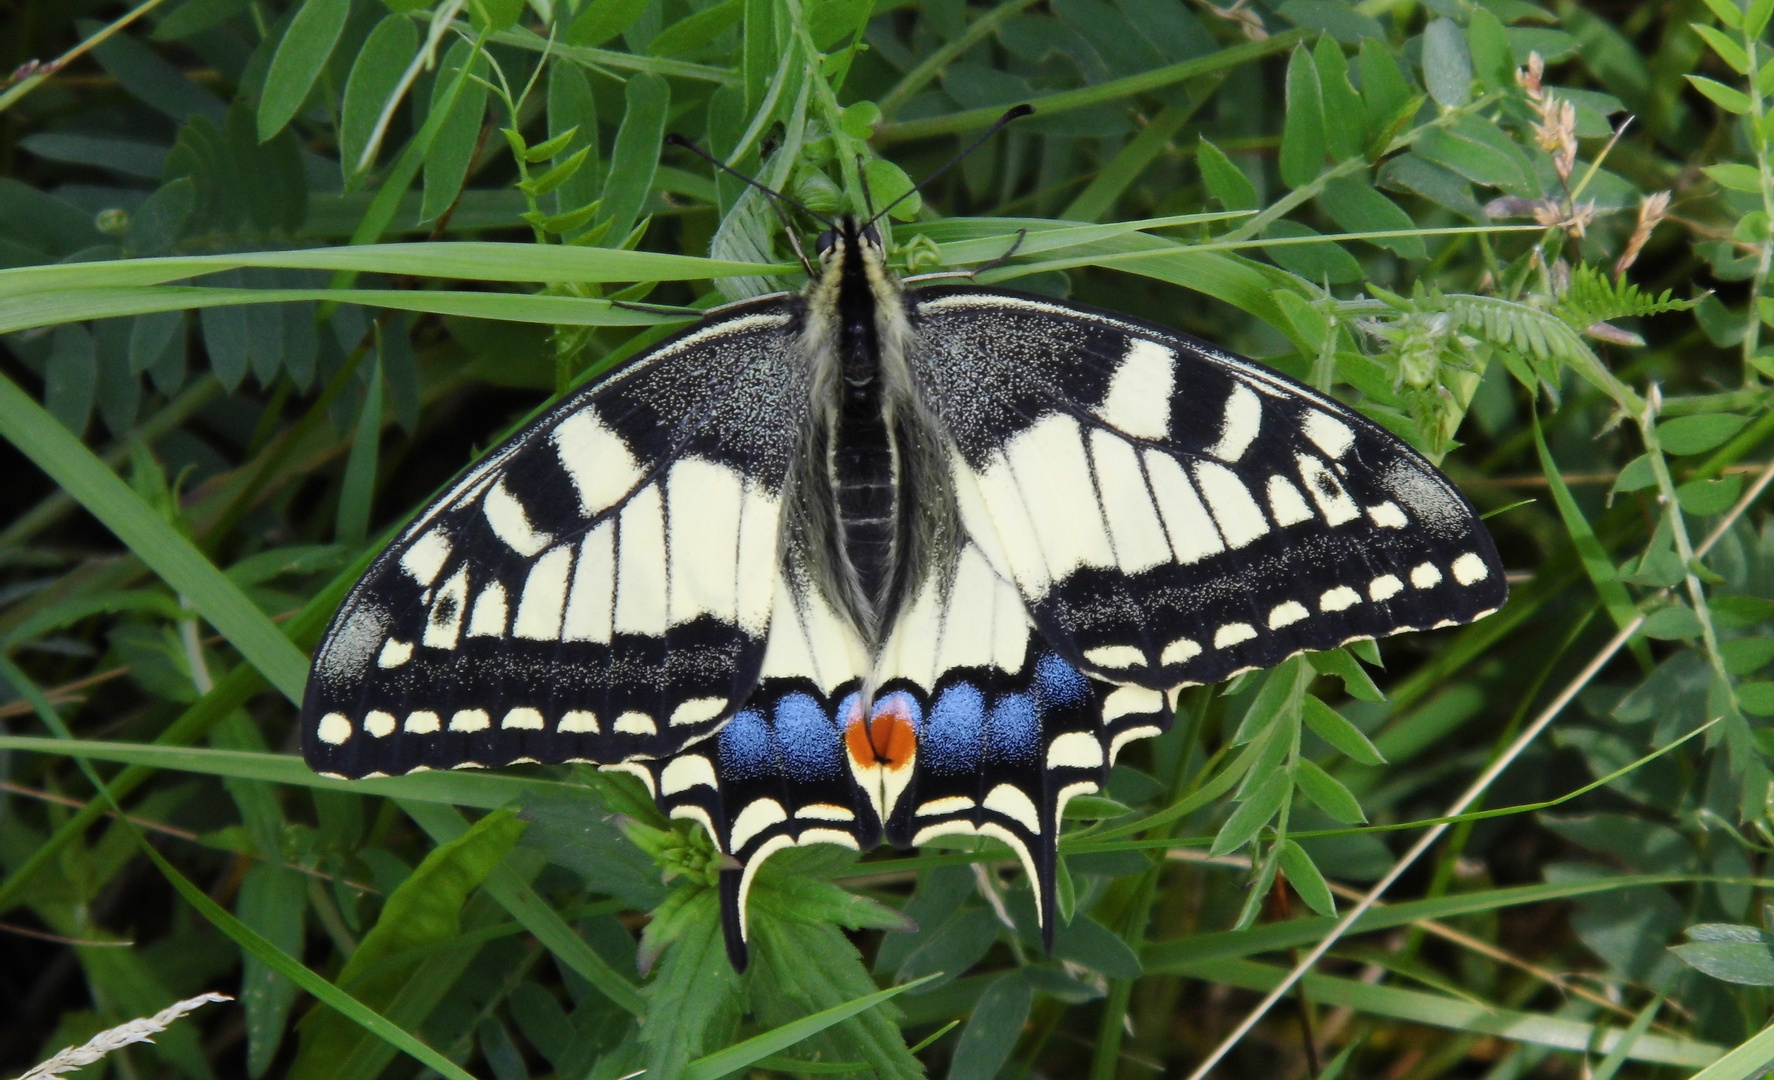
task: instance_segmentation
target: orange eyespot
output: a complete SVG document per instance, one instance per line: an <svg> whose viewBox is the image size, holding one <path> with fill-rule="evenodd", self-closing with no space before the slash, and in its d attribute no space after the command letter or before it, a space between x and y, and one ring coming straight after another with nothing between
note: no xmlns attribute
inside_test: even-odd
<svg viewBox="0 0 1774 1080"><path fill-rule="evenodd" d="M881 766L895 772L909 764L915 755L917 738L914 721L903 702L891 699L877 703L873 717L864 721L859 709L853 710L845 734L846 747L853 761L862 767Z"/></svg>

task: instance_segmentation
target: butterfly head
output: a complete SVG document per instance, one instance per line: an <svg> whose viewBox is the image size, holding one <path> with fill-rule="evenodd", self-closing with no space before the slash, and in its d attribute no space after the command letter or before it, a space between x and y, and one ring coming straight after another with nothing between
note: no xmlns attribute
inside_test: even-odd
<svg viewBox="0 0 1774 1080"><path fill-rule="evenodd" d="M883 241L880 233L872 223L862 222L852 215L845 215L830 228L821 233L816 242L816 252L823 266L842 265L853 250L867 260L871 255L876 262L884 258Z"/></svg>

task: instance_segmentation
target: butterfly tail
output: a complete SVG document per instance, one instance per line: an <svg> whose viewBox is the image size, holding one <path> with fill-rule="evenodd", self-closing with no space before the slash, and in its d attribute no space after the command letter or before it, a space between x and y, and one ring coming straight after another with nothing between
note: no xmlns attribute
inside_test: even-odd
<svg viewBox="0 0 1774 1080"><path fill-rule="evenodd" d="M749 950L745 935L742 884L743 870L723 870L720 875L719 887L721 915L723 935L729 961L735 972L742 974L746 971L749 960Z"/></svg>

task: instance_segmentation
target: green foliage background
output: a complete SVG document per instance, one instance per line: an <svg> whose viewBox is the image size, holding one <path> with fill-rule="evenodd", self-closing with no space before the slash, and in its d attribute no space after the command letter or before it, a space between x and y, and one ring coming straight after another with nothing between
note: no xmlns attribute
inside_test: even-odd
<svg viewBox="0 0 1774 1080"><path fill-rule="evenodd" d="M742 1072L954 1077L1188 1075L1373 882L1401 879L1223 1059L1220 1076L1755 1076L1774 1056L1774 935L1763 862L1774 845L1774 536L1755 500L1770 476L1773 64L1769 0L1539 5L1521 0L1007 0L151 0L13 0L0 6L0 49L18 69L0 95L0 651L0 1075L206 988L239 996L78 1074L153 1077L715 1078ZM1018 102L1037 108L894 213L894 260L913 273L1012 259L979 275L1176 325L1333 391L1442 462L1490 519L1516 580L1510 605L1482 623L1307 658L1185 694L1173 732L1127 753L1105 799L1081 800L1063 843L1065 924L1045 957L1015 861L990 844L866 856L820 847L775 857L754 891L754 965L737 977L722 953L707 838L661 817L625 778L561 767L328 782L292 757L306 654L349 584L392 530L505 430L711 305L799 280L782 225L759 195L663 138L674 131L825 214L898 197Z"/></svg>

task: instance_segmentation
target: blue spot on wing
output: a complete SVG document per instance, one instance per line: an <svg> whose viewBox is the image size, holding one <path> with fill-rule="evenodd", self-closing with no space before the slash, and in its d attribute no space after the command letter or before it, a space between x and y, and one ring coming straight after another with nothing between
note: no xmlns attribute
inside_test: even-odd
<svg viewBox="0 0 1774 1080"><path fill-rule="evenodd" d="M763 714L755 709L746 709L736 714L718 734L721 774L739 779L750 779L762 776L773 770L776 764L771 744L771 736Z"/></svg>
<svg viewBox="0 0 1774 1080"><path fill-rule="evenodd" d="M994 704L986 721L987 753L994 762L1024 762L1037 758L1040 742L1040 724L1034 697L1026 693L1012 693L1001 696Z"/></svg>
<svg viewBox="0 0 1774 1080"><path fill-rule="evenodd" d="M1046 653L1036 661L1034 676L1034 689L1042 705L1048 707L1074 707L1084 704L1088 700L1090 692L1088 681L1085 676L1056 654Z"/></svg>
<svg viewBox="0 0 1774 1080"><path fill-rule="evenodd" d="M985 717L985 699L979 687L964 682L949 686L940 693L920 737L919 754L929 769L944 774L972 772L977 768L981 757L983 728Z"/></svg>
<svg viewBox="0 0 1774 1080"><path fill-rule="evenodd" d="M784 696L774 708L774 722L777 745L787 776L795 781L810 781L838 775L842 766L841 735L816 698L803 692L795 692Z"/></svg>

